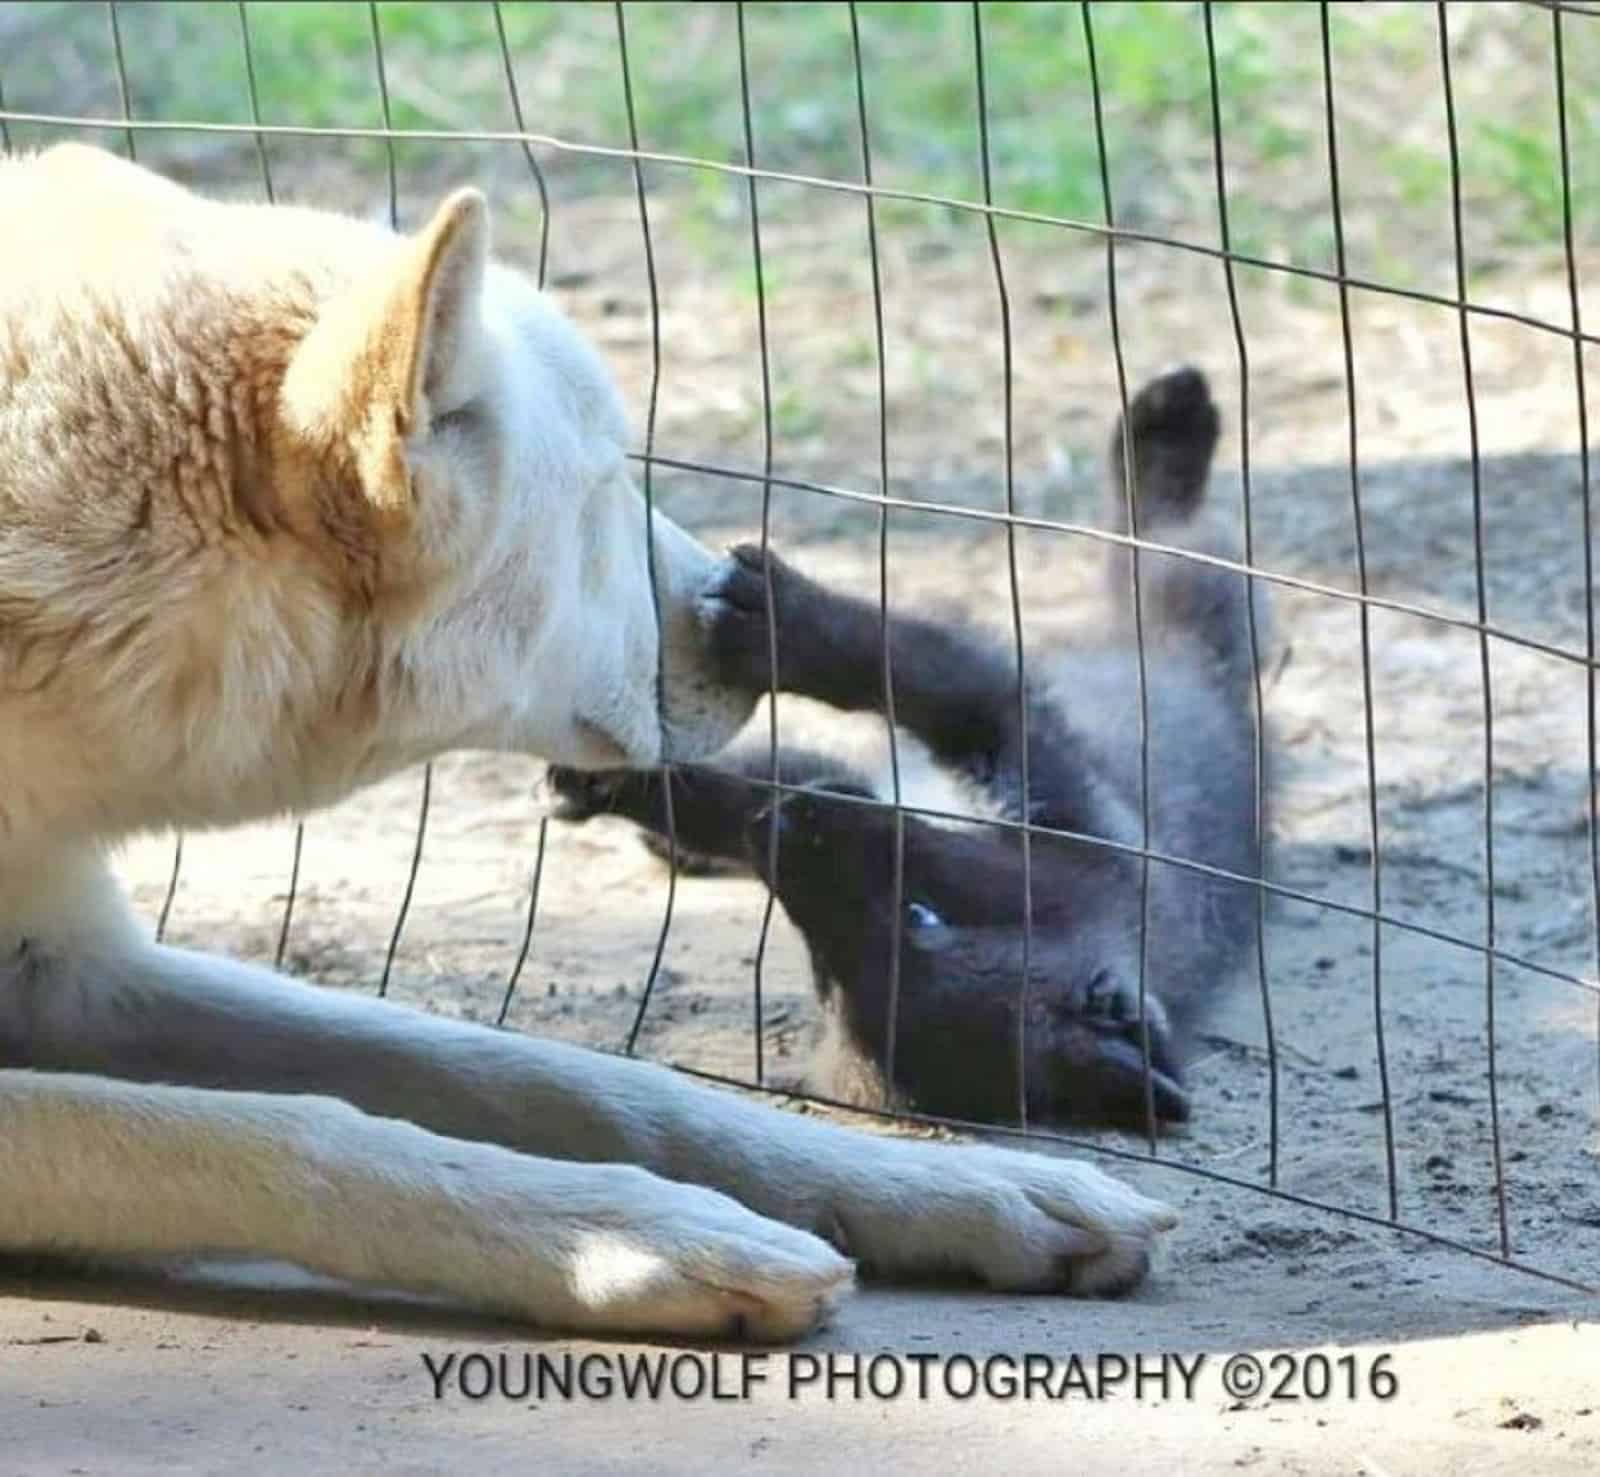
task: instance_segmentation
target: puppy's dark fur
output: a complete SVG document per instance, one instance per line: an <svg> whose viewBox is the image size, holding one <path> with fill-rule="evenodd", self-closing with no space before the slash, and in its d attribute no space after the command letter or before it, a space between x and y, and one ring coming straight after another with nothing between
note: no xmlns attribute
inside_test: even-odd
<svg viewBox="0 0 1600 1477"><path fill-rule="evenodd" d="M1023 858L1020 831L979 823L952 826L905 814L902 901L895 911L895 819L864 775L818 752L781 748L780 780L805 791L773 800L770 751L763 742L711 766L676 768L672 782L677 842L684 854L736 863L766 879L810 948L819 996L843 1032L850 1083L829 1084L859 1100L862 1058L880 1096L933 1114L1014 1123L1025 1090L1029 1121L1145 1121L1147 1086L1139 993L1142 911L1138 855L1035 832L1031 842L1032 922L1025 1024ZM890 616L895 719L943 764L980 788L1001 817L1021 818L1021 713L1026 710L1030 822L1140 847L1142 818L1139 674L1133 622L1132 561L1125 547L1106 545L1105 618L1064 651L1029 654L1027 701L1019 705L1014 647L948 624ZM1259 874L1254 708L1245 582L1213 566L1146 551L1139 563L1148 702L1151 849L1247 876ZM1151 862L1145 1007L1150 1053L1149 1098L1158 1119L1188 1118L1181 1061L1199 1014L1225 985L1253 938L1258 890L1174 865ZM1201 514L1220 422L1203 375L1181 369L1148 384L1129 407L1139 537L1189 549L1214 545ZM781 689L848 710L879 710L884 699L880 609L826 590L769 553ZM771 678L762 552L745 546L714 607L712 642L724 681L766 691ZM666 825L659 772L589 775L552 773L568 817L615 812L662 836ZM1121 425L1111 437L1108 500L1115 528L1127 530ZM891 947L901 934L891 1062ZM776 868L770 868L769 825L778 829Z"/></svg>

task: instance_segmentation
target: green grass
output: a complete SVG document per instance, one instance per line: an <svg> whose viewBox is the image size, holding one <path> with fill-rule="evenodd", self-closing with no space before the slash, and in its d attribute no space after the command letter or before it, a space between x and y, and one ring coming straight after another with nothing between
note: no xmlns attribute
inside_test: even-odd
<svg viewBox="0 0 1600 1477"><path fill-rule="evenodd" d="M1431 271L1448 226L1449 185L1433 6L1335 7L1333 27L1348 230L1362 267L1379 272ZM1213 12L1235 238L1239 248L1323 267L1332 263L1316 5L1229 2ZM1122 224L1215 237L1209 85L1201 7L1187 3L1112 3L1091 8L1117 214ZM1559 243L1561 206L1548 16L1532 7L1484 4L1451 8L1463 171L1476 250ZM993 190L999 204L1097 222L1104 215L1082 10L1077 3L988 3L982 8ZM858 12L875 176L881 185L972 199L982 196L972 8L963 4L865 3ZM745 7L754 143L760 165L800 173L859 179L861 155L848 7L833 3L752 3ZM724 4L630 3L625 13L640 142L649 150L736 163L744 157L735 7ZM372 127L383 123L370 14L365 4L252 1L247 8L263 120L272 123ZM396 128L509 128L512 121L491 7L477 1L383 4L377 8ZM615 13L610 5L506 3L502 11L530 128L582 143L627 143ZM123 0L118 9L134 115L238 123L250 121L238 7L218 0ZM97 4L0 4L0 83L12 108L116 113L119 104L106 10ZM1580 234L1600 238L1600 23L1567 20L1568 102ZM683 171L652 170L652 188L677 189L688 217L714 235L741 183ZM556 187L572 193L626 188L617 164L543 153ZM799 192L770 190L771 211L804 209ZM362 167L381 167L380 146L352 149ZM440 154L407 145L408 168Z"/></svg>
<svg viewBox="0 0 1600 1477"><path fill-rule="evenodd" d="M1101 201L1083 26L1077 5L990 3L983 10L993 170L1006 204L1046 213L1100 217ZM880 180L906 189L974 198L981 194L973 25L969 6L932 3L867 3L859 8L871 140ZM761 164L792 172L858 178L861 154L848 8L838 3L755 3L746 12L755 148ZM730 5L633 3L625 11L640 141L652 150L729 162L743 159L736 20ZM251 0L248 13L262 117L268 123L372 127L383 124L371 19L366 5ZM510 127L493 13L487 4L384 3L377 8L396 128ZM609 4L507 4L501 8L533 129L583 142L621 145L627 136L615 15ZM123 0L118 9L135 116L241 123L250 121L238 11L232 4ZM1159 162L1140 138L1143 127L1177 115L1198 121L1207 87L1194 6L1117 3L1095 13L1096 37L1120 160L1143 178ZM100 101L115 110L114 64L104 8L55 5L50 25L38 24L41 47L68 44L101 76ZM1227 28L1220 57L1226 95L1246 104L1274 81L1258 29ZM13 106L52 106L49 69L23 65L7 85Z"/></svg>

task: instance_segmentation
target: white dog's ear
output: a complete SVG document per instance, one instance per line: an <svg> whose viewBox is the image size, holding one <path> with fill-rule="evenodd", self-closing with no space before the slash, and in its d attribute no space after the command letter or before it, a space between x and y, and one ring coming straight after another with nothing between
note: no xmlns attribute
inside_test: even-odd
<svg viewBox="0 0 1600 1477"><path fill-rule="evenodd" d="M366 495L378 506L398 510L411 505L411 479L405 449L428 434L435 418L466 403L479 387L485 343L481 302L489 241L488 209L482 194L465 188L445 198L424 230L407 240L384 270L327 304L290 363L283 387L284 410L292 424L321 444L352 454Z"/></svg>
<svg viewBox="0 0 1600 1477"><path fill-rule="evenodd" d="M425 430L428 416L455 410L475 393L483 336L481 304L489 244L489 222L486 201L478 191L463 188L442 202L428 226L415 238L397 280L383 329L392 339L397 371L404 364L405 399L416 430Z"/></svg>

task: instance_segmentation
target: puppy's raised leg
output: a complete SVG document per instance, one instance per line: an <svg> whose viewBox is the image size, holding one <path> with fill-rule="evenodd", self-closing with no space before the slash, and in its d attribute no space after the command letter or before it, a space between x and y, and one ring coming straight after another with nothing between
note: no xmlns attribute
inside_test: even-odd
<svg viewBox="0 0 1600 1477"><path fill-rule="evenodd" d="M1092 783L1104 761L1089 752L1060 703L1018 699L1016 654L1008 644L952 624L890 614L887 632L896 721L922 739L942 763L963 769L1002 798L1019 794L1023 713L1028 727L1031 819L1063 830L1087 830L1104 824L1104 789ZM710 646L726 683L760 693L773 683L765 585L770 579L777 632L779 689L848 710L884 710L884 618L878 604L841 595L799 573L769 550L742 545L700 603ZM1208 536L1193 521L1206 492L1220 421L1205 378L1198 370L1180 369L1150 382L1132 399L1128 425L1134 460L1134 493L1139 536L1199 548ZM1248 654L1243 581L1231 572L1171 555L1146 554L1140 561L1148 643L1158 642L1165 630L1180 628L1206 642L1229 669L1236 672ZM1124 439L1119 426L1111 440L1108 497L1112 525L1125 532ZM1113 547L1106 560L1113 588L1125 595L1132 563L1125 550Z"/></svg>
<svg viewBox="0 0 1600 1477"><path fill-rule="evenodd" d="M1131 487L1137 537L1208 554L1238 555L1200 515L1208 489L1212 462L1220 431L1220 416L1202 372L1181 367L1145 384L1129 403L1126 437L1120 419L1110 438L1107 455L1106 505L1110 524L1116 532L1129 533L1129 484L1126 455L1131 448L1133 461ZM1246 583L1240 576L1212 564L1147 550L1140 557L1139 580L1147 640L1159 641L1164 631L1182 631L1201 640L1217 659L1225 678L1248 679L1249 639ZM1125 547L1107 546L1106 572L1115 612L1130 627L1132 613L1133 561Z"/></svg>

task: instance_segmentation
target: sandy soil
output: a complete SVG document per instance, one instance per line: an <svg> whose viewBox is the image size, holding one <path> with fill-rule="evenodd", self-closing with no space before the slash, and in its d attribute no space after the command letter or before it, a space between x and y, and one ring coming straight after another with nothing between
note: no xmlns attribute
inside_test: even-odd
<svg viewBox="0 0 1600 1477"><path fill-rule="evenodd" d="M0 1299L0 1472L372 1470L711 1468L748 1460L777 1471L874 1460L917 1471L1003 1461L1009 1470L1250 1467L1273 1471L1592 1471L1600 1460L1600 1346L1593 1300L1418 1239L1184 1172L1184 1164L1259 1186L1270 1174L1269 1060L1259 985L1238 981L1192 1074L1197 1117L1153 1162L1117 1167L1185 1212L1162 1272L1135 1301L1104 1305L878 1290L853 1303L814 1347L858 1352L1392 1350L1401 1392L1391 1403L1230 1401L1213 1382L1196 1400L1017 1408L997 1401L788 1403L770 1389L746 1404L435 1400L419 1352L525 1347L526 1334L395 1304L356 1301L275 1272L250 1287L12 1268ZM1280 1090L1276 1164L1281 1189L1383 1218L1390 1212L1384 1122L1392 1121L1399 1219L1488 1251L1498 1244L1482 956L1393 926L1378 938L1391 1113L1385 1114L1375 1044L1373 930L1362 918L1283 900L1272 908L1265 949ZM1477 941L1485 931L1482 687L1476 636L1378 610L1370 622L1383 905L1398 918ZM1375 593L1469 617L1475 601L1471 492L1453 315L1378 302L1362 318L1363 498L1369 580ZM1500 946L1549 967L1594 976L1595 899L1586 837L1585 669L1536 650L1494 643L1495 911ZM1497 1100L1510 1246L1518 1260L1570 1278L1600 1279L1597 994L1505 963L1495 970ZM1475 332L1483 416L1486 585L1491 621L1542 643L1583 650L1582 531L1568 345L1490 324ZM520 948L540 812L536 763L465 755L438 764L416 893L394 960L391 995L471 1019L494 1021ZM1283 589L1267 693L1281 787L1270 875L1283 885L1360 908L1372 898L1359 619L1352 603ZM988 260L945 245L903 250L890 274L892 488L899 496L999 508L1002 436ZM1273 286L1252 325L1254 520L1262 566L1347 589L1356 583L1336 317ZM664 915L666 875L621 824L550 828L536 930L506 1024L616 1049L626 1038ZM1019 507L1047 518L1092 518L1088 462L1117 399L1093 251L1067 261L1019 244L1011 285L1018 312L1016 475ZM421 776L410 773L309 822L286 965L333 987L372 990L381 972L413 850ZM748 1078L753 1068L751 977L765 895L753 882L683 879L640 1054ZM771 326L801 406L780 426L779 471L876 488L870 298L820 259ZM760 400L749 302L694 276L661 218L664 346L658 451L760 467ZM168 936L269 961L278 942L294 831L279 824L188 840ZM553 279L644 404L651 338L625 206L576 203L564 215ZM985 619L1008 608L1004 533L995 526L905 510L891 527L892 599L956 604ZM1180 354L1212 367L1224 406L1238 401L1225 307L1186 273L1128 266L1130 379ZM876 512L870 508L781 489L773 497L773 539L816 573L866 592L876 589ZM1017 547L1030 644L1043 645L1080 610L1094 548L1063 534L1021 533ZM815 1013L802 951L780 914L764 966L768 1071L799 1065ZM708 540L748 536L760 518L760 488L660 474L656 490ZM132 847L123 863L139 904L154 917L166 893L172 842L161 837ZM1557 278L1530 272L1514 292L1551 316L1562 311ZM1139 1155L1140 1141L1106 1134L1092 1148ZM913 311L936 288L948 312ZM1237 467L1236 423L1221 462ZM1238 498L1231 469L1216 495Z"/></svg>
<svg viewBox="0 0 1600 1477"><path fill-rule="evenodd" d="M814 1382L790 1397L790 1383L815 1371L774 1353L748 1400L586 1398L469 1398L447 1379L440 1399L424 1359L508 1358L512 1394L521 1397L523 1355L672 1358L679 1350L530 1339L525 1332L382 1303L360 1303L296 1285L221 1291L171 1283L38 1282L5 1304L4 1363L0 1367L0 1470L9 1474L379 1472L400 1474L642 1471L691 1475L710 1471L1123 1472L1366 1474L1592 1473L1600 1456L1600 1405L1593 1386L1600 1341L1592 1324L1572 1327L1542 1295L1470 1274L1452 1291L1344 1292L1329 1258L1296 1278L1278 1258L1246 1270L1224 1299L1170 1278L1128 1304L1075 1305L971 1296L868 1292L801 1353L837 1373L833 1400ZM1188 1398L1148 1383L1146 1397L1030 1401L951 1397L935 1382L928 1398L852 1398L844 1359L883 1351L1058 1354L1210 1353ZM1386 1350L1399 1387L1395 1398L1283 1403L1228 1398L1214 1352L1246 1347L1355 1355L1364 1374ZM724 1390L739 1392L737 1356L723 1355Z"/></svg>

